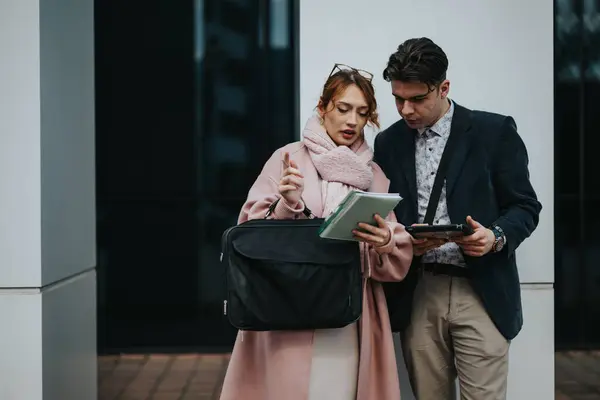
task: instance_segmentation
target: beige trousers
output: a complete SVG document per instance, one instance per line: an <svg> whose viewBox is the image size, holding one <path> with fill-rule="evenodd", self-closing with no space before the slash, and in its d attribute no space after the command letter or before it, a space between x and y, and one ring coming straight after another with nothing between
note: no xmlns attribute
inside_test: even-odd
<svg viewBox="0 0 600 400"><path fill-rule="evenodd" d="M509 342L499 332L488 315L480 299L473 290L467 279L431 274L425 271L421 276L414 295L411 323L402 336L402 344L405 361L416 400L452 400L456 398L454 382L458 376L460 389L460 399L465 400L506 400Z"/></svg>

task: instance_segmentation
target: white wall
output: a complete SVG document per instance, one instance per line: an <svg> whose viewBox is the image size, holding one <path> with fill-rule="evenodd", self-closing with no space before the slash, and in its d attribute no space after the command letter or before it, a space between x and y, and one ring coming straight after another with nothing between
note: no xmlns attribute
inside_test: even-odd
<svg viewBox="0 0 600 400"><path fill-rule="evenodd" d="M10 328L0 330L0 353L2 357L0 361L0 399L22 399L41 400L43 391L42 384L42 360L43 356L42 345L42 298L38 291L34 290L3 290L0 294L0 316L3 326Z"/></svg>
<svg viewBox="0 0 600 400"><path fill-rule="evenodd" d="M41 205L39 137L40 133L39 16L37 0L11 0L0 2L0 119L0 287L21 287L41 283L41 248L40 225ZM14 221L7 230L6 221Z"/></svg>
<svg viewBox="0 0 600 400"><path fill-rule="evenodd" d="M41 295L42 333L41 337L42 355L42 381L43 400L93 400L97 398L98 384L96 338L96 275L94 270L89 273L79 274L46 288ZM14 400L38 400L33 397L19 397Z"/></svg>
<svg viewBox="0 0 600 400"><path fill-rule="evenodd" d="M40 4L40 67L41 121L40 145L42 202L41 206L42 252L42 284L44 285L94 267L96 258L95 249L96 234L95 227L95 153L94 149L95 113L94 90L94 56L93 1L43 0Z"/></svg>
<svg viewBox="0 0 600 400"><path fill-rule="evenodd" d="M427 36L441 46L447 54L450 62L448 77L451 82L450 97L466 107L508 114L515 118L520 133L529 151L531 179L543 206L538 229L517 251L522 286L525 324L522 333L513 341L509 382L509 399L553 398L554 382L553 361L553 288L554 277L553 198L553 3L542 0L504 0L461 0L457 1L435 0L374 0L369 3L359 0L301 0L300 5L300 98L301 128L314 109L323 84L334 63L344 63L375 73L374 82L383 129L398 119L389 83L383 80L382 73L388 58L401 42L412 37Z"/></svg>
<svg viewBox="0 0 600 400"><path fill-rule="evenodd" d="M97 397L95 233L94 118L93 0L9 0L0 2L0 195L0 320L5 328L0 331L0 399L47 400L93 400Z"/></svg>

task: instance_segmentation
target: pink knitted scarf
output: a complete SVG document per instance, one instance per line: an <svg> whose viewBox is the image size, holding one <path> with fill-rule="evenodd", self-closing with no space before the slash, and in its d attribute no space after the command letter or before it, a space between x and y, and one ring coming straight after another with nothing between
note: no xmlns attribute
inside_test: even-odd
<svg viewBox="0 0 600 400"><path fill-rule="evenodd" d="M364 136L355 142L350 147L344 146L337 146L329 136L316 115L308 120L303 132L303 142L308 149L312 160L322 180L321 186L323 209L323 217L330 214L352 189L365 191L369 189L373 180L373 175L371 164L373 153L364 139Z"/></svg>

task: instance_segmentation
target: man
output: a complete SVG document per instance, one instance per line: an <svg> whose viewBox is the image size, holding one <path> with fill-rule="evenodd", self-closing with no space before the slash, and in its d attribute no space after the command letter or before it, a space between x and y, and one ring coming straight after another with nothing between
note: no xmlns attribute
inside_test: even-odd
<svg viewBox="0 0 600 400"><path fill-rule="evenodd" d="M462 398L472 400L506 399L509 343L522 328L520 286L514 250L537 228L541 206L529 180L527 151L517 131L513 118L497 114L466 109L448 98L450 83L446 76L448 61L444 51L428 38L408 39L390 57L382 76L391 86L401 120L379 134L375 141L375 158L391 181L390 192L399 192L404 198L395 211L398 220L407 226L424 222L438 167L447 143L452 143L444 180L440 180L439 203L432 207L432 224L468 224L475 231L472 235L448 241L436 239L413 239L414 260L407 278L402 283L388 283L385 287L393 330L401 332L403 351L413 390L418 400L454 399L454 381L458 376Z"/></svg>

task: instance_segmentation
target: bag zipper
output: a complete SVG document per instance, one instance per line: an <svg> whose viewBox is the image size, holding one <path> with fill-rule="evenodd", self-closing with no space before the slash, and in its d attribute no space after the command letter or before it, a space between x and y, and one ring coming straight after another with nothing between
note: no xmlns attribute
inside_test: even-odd
<svg viewBox="0 0 600 400"><path fill-rule="evenodd" d="M228 228L224 233L221 243L220 263L223 264L223 260L228 258L227 250L226 245L228 236L231 231L235 226ZM227 303L228 301L226 297L223 302L223 315L227 317ZM225 289L227 292L227 278L225 275Z"/></svg>

